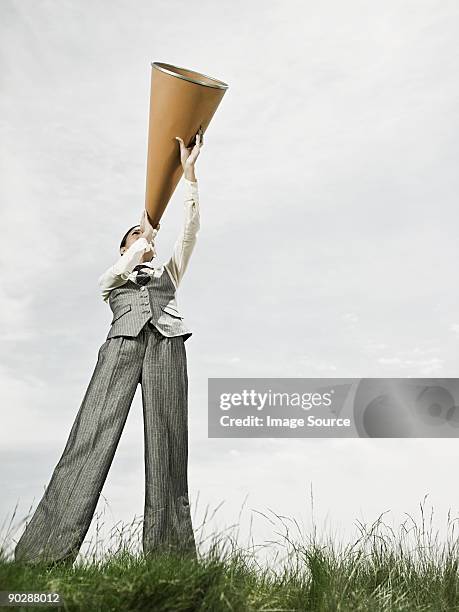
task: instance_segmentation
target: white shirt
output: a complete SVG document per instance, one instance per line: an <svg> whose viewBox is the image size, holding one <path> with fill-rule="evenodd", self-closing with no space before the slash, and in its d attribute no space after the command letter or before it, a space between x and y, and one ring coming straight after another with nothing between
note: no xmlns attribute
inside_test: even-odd
<svg viewBox="0 0 459 612"><path fill-rule="evenodd" d="M195 246L198 232L200 228L200 217L198 187L198 183L184 179L186 191L184 205L185 216L183 229L175 243L171 258L163 266L157 266L152 262L143 262L142 267L151 268L151 274L160 277L164 270L168 272L176 289L177 289L187 268L190 257ZM152 249L152 245L144 237L140 237L127 249L114 265L109 268L99 277L98 281L104 301L108 301L109 295L112 289L122 286L129 279L135 282L137 271L133 272L134 267L140 263L144 253Z"/></svg>

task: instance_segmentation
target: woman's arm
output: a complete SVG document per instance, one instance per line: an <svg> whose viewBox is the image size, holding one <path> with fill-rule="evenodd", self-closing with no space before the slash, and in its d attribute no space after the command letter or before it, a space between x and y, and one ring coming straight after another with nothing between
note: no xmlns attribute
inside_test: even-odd
<svg viewBox="0 0 459 612"><path fill-rule="evenodd" d="M201 128L197 133L193 147L187 148L180 137L176 137L180 147L180 159L184 172L184 178L187 191L185 201L185 217L183 229L175 244L172 256L165 266L169 273L177 289L185 272L196 242L197 234L200 228L200 217L198 187L194 166L203 144Z"/></svg>
<svg viewBox="0 0 459 612"><path fill-rule="evenodd" d="M190 258L195 246L198 232L200 228L200 211L199 206L198 183L185 178L186 190L186 195L184 205L185 218L182 231L175 243L172 256L165 265L177 289L188 266Z"/></svg>
<svg viewBox="0 0 459 612"><path fill-rule="evenodd" d="M98 281L104 301L107 301L111 290L126 283L129 275L137 264L139 264L144 253L152 249L152 244L148 242L146 238L141 236L123 253L116 263L109 268L99 277Z"/></svg>

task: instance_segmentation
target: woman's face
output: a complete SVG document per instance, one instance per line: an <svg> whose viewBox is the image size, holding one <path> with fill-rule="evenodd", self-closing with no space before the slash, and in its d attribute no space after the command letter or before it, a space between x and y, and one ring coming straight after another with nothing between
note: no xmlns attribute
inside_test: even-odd
<svg viewBox="0 0 459 612"><path fill-rule="evenodd" d="M135 241L139 239L141 235L141 231L139 227L135 228L133 228L129 233L126 239L124 248L120 249L121 253L125 253L123 252L128 249Z"/></svg>
<svg viewBox="0 0 459 612"><path fill-rule="evenodd" d="M125 242L125 246L120 250L121 255L137 240L141 237L142 233L139 227L136 227L131 230L128 235ZM146 251L143 255L140 261L143 262L148 262L153 259L153 255L152 251Z"/></svg>

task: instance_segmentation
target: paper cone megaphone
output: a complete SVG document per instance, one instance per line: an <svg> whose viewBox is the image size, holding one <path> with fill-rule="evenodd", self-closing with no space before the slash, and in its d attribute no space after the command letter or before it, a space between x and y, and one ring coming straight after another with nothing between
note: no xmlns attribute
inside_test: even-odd
<svg viewBox="0 0 459 612"><path fill-rule="evenodd" d="M226 83L194 71L158 62L152 63L150 101L145 208L153 226L157 225L183 173L183 169L181 165L179 144L175 137L180 136L188 148L193 144L198 131L204 134L228 86Z"/></svg>

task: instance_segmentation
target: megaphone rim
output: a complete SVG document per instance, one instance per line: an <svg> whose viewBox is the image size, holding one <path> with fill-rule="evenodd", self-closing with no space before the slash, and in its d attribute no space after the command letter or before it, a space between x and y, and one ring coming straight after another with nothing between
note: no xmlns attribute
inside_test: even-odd
<svg viewBox="0 0 459 612"><path fill-rule="evenodd" d="M214 77L195 71L188 68L181 67L162 62L152 62L151 65L153 67L172 76L197 84L208 87L220 89L228 89L228 84ZM170 70L171 68L173 69L184 70L201 76L211 80L215 82L215 84L212 84L188 77Z"/></svg>

